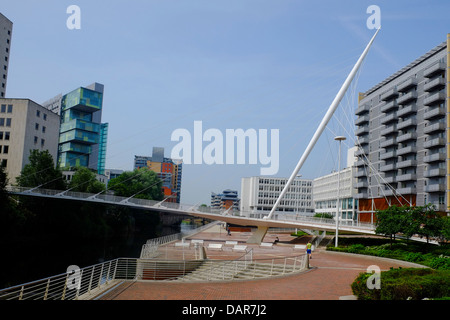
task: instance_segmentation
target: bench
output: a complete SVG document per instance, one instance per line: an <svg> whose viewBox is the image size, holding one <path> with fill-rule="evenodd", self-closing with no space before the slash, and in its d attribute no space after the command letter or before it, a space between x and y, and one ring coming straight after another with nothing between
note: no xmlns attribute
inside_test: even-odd
<svg viewBox="0 0 450 320"><path fill-rule="evenodd" d="M272 248L273 250L273 243L263 242L260 244L261 249L262 248Z"/></svg>
<svg viewBox="0 0 450 320"><path fill-rule="evenodd" d="M222 250L222 244L221 244L212 243L208 244L208 249L215 249Z"/></svg>
<svg viewBox="0 0 450 320"><path fill-rule="evenodd" d="M238 241L227 241L226 240L225 245L237 245L238 243Z"/></svg>
<svg viewBox="0 0 450 320"><path fill-rule="evenodd" d="M298 249L306 250L306 245L294 245L293 249L295 250Z"/></svg>
<svg viewBox="0 0 450 320"><path fill-rule="evenodd" d="M191 240L191 243L194 244L198 243L199 244L203 244L204 242L204 240L196 239Z"/></svg>
<svg viewBox="0 0 450 320"><path fill-rule="evenodd" d="M231 250L236 251L246 251L247 246L243 245L234 245L233 249Z"/></svg>
<svg viewBox="0 0 450 320"><path fill-rule="evenodd" d="M176 242L175 245L175 247L189 247L190 245L190 243L188 242Z"/></svg>

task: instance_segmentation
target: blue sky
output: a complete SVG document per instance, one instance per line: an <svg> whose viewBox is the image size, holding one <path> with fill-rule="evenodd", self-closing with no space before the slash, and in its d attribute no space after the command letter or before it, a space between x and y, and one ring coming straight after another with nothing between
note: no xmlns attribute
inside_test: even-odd
<svg viewBox="0 0 450 320"><path fill-rule="evenodd" d="M326 130L300 172L304 178L315 178L336 169L337 144L333 139L335 134L348 135L345 148L353 144L352 111L357 108L357 93L365 91L444 41L450 31L449 6L448 1L347 1L249 0L129 0L96 1L26 0L3 0L0 11L14 23L7 89L7 98L28 98L41 103L58 94L97 82L105 85L103 121L109 123L107 167L132 170L134 155L151 155L153 147L164 147L168 157L176 143L169 140L173 131L182 127L193 132L194 121L201 120L205 129L280 129L280 169L277 176L286 177L290 175L322 118L353 65L374 33L366 27L367 7L374 4L380 6L382 28L358 76ZM240 190L241 177L259 175L261 165L185 165L183 169L182 203L209 203L210 193L229 188ZM81 8L81 30L70 30L66 27L67 7L74 4Z"/></svg>

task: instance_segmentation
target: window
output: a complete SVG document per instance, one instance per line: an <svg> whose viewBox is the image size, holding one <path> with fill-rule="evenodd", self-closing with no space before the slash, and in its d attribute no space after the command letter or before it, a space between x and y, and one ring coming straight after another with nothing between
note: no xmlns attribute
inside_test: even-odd
<svg viewBox="0 0 450 320"><path fill-rule="evenodd" d="M3 127L5 124L5 118L0 118L0 127Z"/></svg>
<svg viewBox="0 0 450 320"><path fill-rule="evenodd" d="M36 112L36 116L39 117L40 117L40 112L38 109Z"/></svg>
<svg viewBox="0 0 450 320"><path fill-rule="evenodd" d="M46 120L47 120L47 114L44 113L43 115L43 119Z"/></svg>
<svg viewBox="0 0 450 320"><path fill-rule="evenodd" d="M6 118L6 127L11 127L11 118Z"/></svg>
<svg viewBox="0 0 450 320"><path fill-rule="evenodd" d="M4 132L0 131L0 140L3 140L4 134Z"/></svg>
<svg viewBox="0 0 450 320"><path fill-rule="evenodd" d="M45 133L46 131L46 127L44 126L42 126L42 132Z"/></svg>
<svg viewBox="0 0 450 320"><path fill-rule="evenodd" d="M37 123L35 123L35 130L39 130L39 124Z"/></svg>
<svg viewBox="0 0 450 320"><path fill-rule="evenodd" d="M3 159L2 161L1 159L1 167L2 165L5 169L7 166L7 159Z"/></svg>
<svg viewBox="0 0 450 320"><path fill-rule="evenodd" d="M9 146L3 146L3 154L8 154L9 150Z"/></svg>
<svg viewBox="0 0 450 320"><path fill-rule="evenodd" d="M34 144L37 144L38 140L38 137L36 136L34 136Z"/></svg>
<svg viewBox="0 0 450 320"><path fill-rule="evenodd" d="M13 105L8 105L7 113L12 113L13 107Z"/></svg>
<svg viewBox="0 0 450 320"><path fill-rule="evenodd" d="M5 141L9 141L10 139L10 132L5 132L4 135L4 139Z"/></svg>
<svg viewBox="0 0 450 320"><path fill-rule="evenodd" d="M45 139L41 139L41 147L44 147L45 143Z"/></svg>
<svg viewBox="0 0 450 320"><path fill-rule="evenodd" d="M0 108L0 112L3 113L7 112L6 111L6 105L4 104L2 104Z"/></svg>

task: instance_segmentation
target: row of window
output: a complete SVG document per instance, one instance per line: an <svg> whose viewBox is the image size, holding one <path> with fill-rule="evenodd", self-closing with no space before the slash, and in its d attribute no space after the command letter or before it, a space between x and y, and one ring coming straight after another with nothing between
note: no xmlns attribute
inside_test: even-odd
<svg viewBox="0 0 450 320"><path fill-rule="evenodd" d="M8 154L9 152L9 146L7 145L3 145L5 146L0 145L0 154Z"/></svg>
<svg viewBox="0 0 450 320"><path fill-rule="evenodd" d="M0 106L0 113L12 113L13 109L13 105L9 105L3 104Z"/></svg>
<svg viewBox="0 0 450 320"><path fill-rule="evenodd" d="M270 179L260 178L259 181L260 184L280 185L283 186L287 183L287 180L281 179ZM312 181L293 181L291 185L292 186L312 186Z"/></svg>
<svg viewBox="0 0 450 320"><path fill-rule="evenodd" d="M11 125L12 119L10 118L0 118L0 127L11 127Z"/></svg>

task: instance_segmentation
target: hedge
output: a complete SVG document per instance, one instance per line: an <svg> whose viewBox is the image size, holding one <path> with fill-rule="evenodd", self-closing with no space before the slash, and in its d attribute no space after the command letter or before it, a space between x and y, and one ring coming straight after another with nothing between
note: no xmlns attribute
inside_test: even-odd
<svg viewBox="0 0 450 320"><path fill-rule="evenodd" d="M380 289L369 289L367 285L367 280L371 275L368 273L361 273L351 285L353 294L357 296L359 300L404 300L409 299L420 300L426 298L434 299L436 298L440 299L450 297L450 270L436 270L425 268L399 268L381 272L381 285Z"/></svg>

